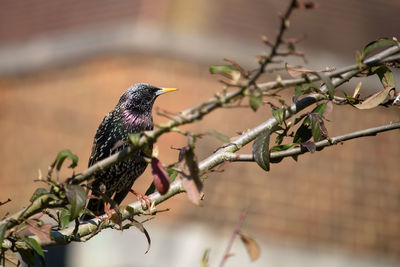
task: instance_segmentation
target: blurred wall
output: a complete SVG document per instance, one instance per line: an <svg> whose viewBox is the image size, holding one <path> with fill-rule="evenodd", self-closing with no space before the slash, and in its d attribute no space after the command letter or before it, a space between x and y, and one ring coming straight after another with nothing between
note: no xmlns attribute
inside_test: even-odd
<svg viewBox="0 0 400 267"><path fill-rule="evenodd" d="M116 103L119 97L132 83L145 82L164 87L179 87L179 91L157 99L156 106L176 113L211 97L222 88L215 77L208 74L208 65L221 64L223 58L233 59L248 67L255 67L255 56L268 50L260 41L261 34L274 38L279 21L276 14L286 9L286 1L184 1L180 0L158 1L49 1L21 2L2 0L0 12L0 136L2 141L0 157L1 202L10 197L12 202L0 208L1 213L14 212L27 205L30 195L39 184L32 181L45 173L59 150L69 148L81 158L76 172L85 169L95 131L102 118ZM228 233L233 229L243 208L248 208L249 214L244 227L255 239L272 244L303 244L312 248L325 248L363 257L369 255L398 260L400 253L400 182L398 178L400 152L398 131L344 143L312 155L303 155L296 164L291 158L272 166L271 172L266 173L250 164L242 163L227 164L222 173L212 174L205 184L205 198L203 207L193 207L183 195L164 203L161 207L171 207L171 211L159 217L159 225L199 223L205 228ZM308 55L309 66L314 68L339 67L354 63L354 52L378 37L398 35L399 19L397 15L400 5L398 1L336 1L319 1L320 8L312 11L296 11L291 20L291 29L286 37L297 37L304 33L308 37L298 46ZM398 108L380 108L370 111L361 111L337 105L328 117L327 129L332 136L400 120ZM199 132L215 129L229 136L255 126L271 115L269 108L265 106L256 113L245 110L219 110L202 121L184 128ZM170 148L184 145L186 140L176 134L170 134L159 139L160 156L164 163L176 161L177 151ZM222 143L206 135L197 145L200 160L215 150ZM149 171L135 183L135 189L144 192L151 181ZM362 86L364 91L374 91L380 83L372 80ZM156 123L167 120L155 114ZM61 173L61 178L71 173L69 169ZM135 200L130 195L125 204ZM200 258L203 247L198 249Z"/></svg>

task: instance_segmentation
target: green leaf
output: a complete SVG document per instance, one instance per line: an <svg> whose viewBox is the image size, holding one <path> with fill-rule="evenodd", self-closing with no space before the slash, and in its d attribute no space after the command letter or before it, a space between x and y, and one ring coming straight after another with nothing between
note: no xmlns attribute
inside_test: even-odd
<svg viewBox="0 0 400 267"><path fill-rule="evenodd" d="M128 212L128 213L132 215L135 214L135 209L132 207L128 205L124 207L121 208L124 209Z"/></svg>
<svg viewBox="0 0 400 267"><path fill-rule="evenodd" d="M55 160L52 165L52 166L56 166L56 170L59 171L60 171L62 165L65 160L65 159L69 158L72 162L69 168L74 168L77 166L78 160L78 156L74 154L68 149L67 149L59 152Z"/></svg>
<svg viewBox="0 0 400 267"><path fill-rule="evenodd" d="M253 111L257 111L258 108L262 105L263 105L263 101L261 96L255 97L257 96L250 96L249 103L249 104Z"/></svg>
<svg viewBox="0 0 400 267"><path fill-rule="evenodd" d="M305 142L311 138L312 136L312 130L311 132L309 121L307 124L305 118L303 122L296 132L293 141L295 143L301 143Z"/></svg>
<svg viewBox="0 0 400 267"><path fill-rule="evenodd" d="M44 188L37 188L33 194L30 199L30 202L32 202L38 198L39 197L46 194L50 193L50 191L48 189Z"/></svg>
<svg viewBox="0 0 400 267"><path fill-rule="evenodd" d="M317 74L325 84L326 88L327 87L329 98L331 100L333 99L335 91L335 88L330 78L326 75L322 73L319 73Z"/></svg>
<svg viewBox="0 0 400 267"><path fill-rule="evenodd" d="M347 101L351 104L355 103L357 100L356 98L349 96L346 95L345 97Z"/></svg>
<svg viewBox="0 0 400 267"><path fill-rule="evenodd" d="M44 254L42 248L36 240L32 238L28 237L23 237L23 239L27 245L28 244L40 257L40 262L43 267L45 262L44 259Z"/></svg>
<svg viewBox="0 0 400 267"><path fill-rule="evenodd" d="M155 192L156 190L154 182L153 181L147 190L146 189L145 195L147 196Z"/></svg>
<svg viewBox="0 0 400 267"><path fill-rule="evenodd" d="M368 56L372 51L378 48L385 46L396 46L398 45L397 42L391 39L387 38L381 38L366 45L363 50L362 57L364 58Z"/></svg>
<svg viewBox="0 0 400 267"><path fill-rule="evenodd" d="M220 74L220 73L233 71L236 69L231 65L213 65L211 66L210 66L209 70L211 74Z"/></svg>
<svg viewBox="0 0 400 267"><path fill-rule="evenodd" d="M269 167L270 161L269 143L270 137L270 129L267 130L258 135L253 144L252 149L253 156L255 160L260 167L266 171L270 171L270 165Z"/></svg>
<svg viewBox="0 0 400 267"><path fill-rule="evenodd" d="M24 247L18 247L17 245L17 250L21 257L24 262L29 265L33 265L35 264L35 260L34 253L33 249Z"/></svg>
<svg viewBox="0 0 400 267"><path fill-rule="evenodd" d="M209 259L210 249L206 249L203 254L201 261L201 266L204 267L209 267Z"/></svg>
<svg viewBox="0 0 400 267"><path fill-rule="evenodd" d="M170 182L172 183L174 181L178 174L178 171L174 169L170 168L166 171L168 171L168 174L170 178Z"/></svg>
<svg viewBox="0 0 400 267"><path fill-rule="evenodd" d="M275 140L275 144L278 145L280 145L282 143L285 136L284 132L283 134L278 134Z"/></svg>
<svg viewBox="0 0 400 267"><path fill-rule="evenodd" d="M296 125L306 117L307 117L308 114L301 114L300 116L295 118L294 123L294 125Z"/></svg>
<svg viewBox="0 0 400 267"><path fill-rule="evenodd" d="M211 130L207 132L209 133L208 134L212 135L218 139L223 142L228 143L230 142L230 138L229 137L224 135L220 133L215 130Z"/></svg>
<svg viewBox="0 0 400 267"><path fill-rule="evenodd" d="M279 145L275 146L270 149L270 152L274 152L283 151L291 148L295 146L296 145L298 144L292 143L289 144Z"/></svg>
<svg viewBox="0 0 400 267"><path fill-rule="evenodd" d="M309 116L311 123L311 129L313 138L316 143L322 139L323 139L323 134L321 131L321 122L323 123L322 119L320 114L311 113Z"/></svg>
<svg viewBox="0 0 400 267"><path fill-rule="evenodd" d="M235 82L239 81L239 80L241 77L241 72L235 69L236 68L232 65L213 65L215 66L210 66L209 70L211 74L219 74Z"/></svg>
<svg viewBox="0 0 400 267"><path fill-rule="evenodd" d="M382 66L375 66L371 68L372 72L378 75L379 78L384 88L389 87L394 88L395 86L395 81L394 76L391 70L385 66L381 65Z"/></svg>
<svg viewBox="0 0 400 267"><path fill-rule="evenodd" d="M322 115L323 115L327 106L327 103L323 102L325 103L318 104L311 112L312 113L316 113Z"/></svg>
<svg viewBox="0 0 400 267"><path fill-rule="evenodd" d="M61 229L63 229L67 227L72 220L71 221L70 217L71 219L70 208L68 204L68 209L62 209L59 216L59 221Z"/></svg>
<svg viewBox="0 0 400 267"><path fill-rule="evenodd" d="M283 151L291 148L297 145L298 144L292 143L290 144L278 145L271 148L270 151L270 152L274 152ZM272 158L270 159L270 163L278 163L282 161L284 159L281 157L279 158Z"/></svg>
<svg viewBox="0 0 400 267"><path fill-rule="evenodd" d="M87 198L86 192L81 186L77 185L66 184L66 195L68 199L69 203L71 203L70 214L70 219L71 221L78 217L80 213L85 206L86 202L86 196Z"/></svg>
<svg viewBox="0 0 400 267"><path fill-rule="evenodd" d="M306 116L301 125L296 132L293 141L293 143L302 143L308 141L313 135L310 118L310 116ZM309 113L314 113L322 115L326 109L327 103L322 103L318 105Z"/></svg>
<svg viewBox="0 0 400 267"><path fill-rule="evenodd" d="M357 49L356 54L356 58L357 64L359 67L360 68L361 68L363 63L362 62L362 56L361 54Z"/></svg>
<svg viewBox="0 0 400 267"><path fill-rule="evenodd" d="M129 140L132 145L137 146L139 143L140 137L140 133L132 133L134 134L129 134Z"/></svg>
<svg viewBox="0 0 400 267"><path fill-rule="evenodd" d="M4 222L0 224L0 248L1 248L4 238L6 230L7 230L7 222Z"/></svg>
<svg viewBox="0 0 400 267"><path fill-rule="evenodd" d="M302 83L304 84L297 85L295 88L295 94L293 97L293 103L296 103L298 99L301 95L306 95L319 88L313 83Z"/></svg>
<svg viewBox="0 0 400 267"><path fill-rule="evenodd" d="M282 107L281 109L273 110L272 109L272 114L275 118L277 121L279 125L283 123L284 119L285 111Z"/></svg>

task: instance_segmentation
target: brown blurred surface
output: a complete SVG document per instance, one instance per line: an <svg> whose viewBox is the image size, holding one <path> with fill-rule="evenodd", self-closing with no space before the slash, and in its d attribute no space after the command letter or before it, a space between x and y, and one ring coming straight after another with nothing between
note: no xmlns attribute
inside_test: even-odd
<svg viewBox="0 0 400 267"><path fill-rule="evenodd" d="M400 183L398 179L400 150L398 144L398 131L347 142L314 154L301 156L297 163L287 158L280 164L271 165L271 172L266 173L251 163L234 163L223 166L224 172L211 174L205 183L205 199L203 207L193 207L182 195L161 205L173 209L163 216L163 220L184 219L203 221L219 227L231 227L237 219L241 209L248 207L249 213L245 228L260 235L266 235L281 242L297 240L311 244L321 244L358 251L379 252L397 257L400 250ZM65 68L23 76L2 79L0 85L1 98L0 137L3 142L0 160L3 166L0 171L2 200L10 197L12 202L0 208L3 215L7 211L16 211L28 203L30 195L38 184L32 181L38 177L38 168L45 176L48 166L60 149L69 148L81 158L77 171L83 170L86 165L94 133L102 117L112 108L123 91L132 83L147 81L160 86L177 86L180 90L157 100L156 106L172 112L176 112L208 98L221 87L207 71L206 67L182 62L169 58L151 58L135 55L120 57L103 57ZM370 111L361 111L346 107L336 106L328 118L327 127L331 136L379 125L399 119L398 110L381 108ZM220 110L189 128L195 131L204 131L215 129L229 136L258 124L271 115L267 106L256 113L241 109ZM184 146L185 139L176 134L170 134L161 138L159 143L160 157L165 164L176 160L177 151L170 148ZM199 159L203 158L217 147L220 142L207 135L198 142ZM147 169L146 174L135 183L135 190L144 191L152 180ZM155 115L155 122L161 122L167 119ZM133 202L135 197L130 196L125 203Z"/></svg>
<svg viewBox="0 0 400 267"><path fill-rule="evenodd" d="M45 176L49 165L61 149L69 148L80 157L77 173L86 167L94 133L103 116L114 107L120 96L132 83L145 82L164 87L178 87L180 91L158 98L155 106L175 113L207 99L223 88L208 72L208 64L219 64L230 46L239 44L250 49L243 55L252 54L244 64L254 64L254 56L263 52L265 48L259 42L259 35L275 36L277 21L275 14L287 5L282 1L257 1L252 5L245 5L239 1L222 1L211 6L210 1L192 6L185 1L170 0L165 2L133 1L118 1L109 6L93 2L61 6L51 5L51 1L42 1L33 6L16 5L14 1L5 1L0 13L0 56L16 44L23 46L26 42L30 51L40 51L49 58L49 65L38 63L37 69L24 69L24 56L20 57L23 71L0 77L0 137L2 141L0 157L0 202L10 197L12 202L0 207L0 215L18 210L27 205L34 188L41 184L32 181L38 178L38 169ZM190 220L200 222L215 229L233 229L243 207L250 210L243 228L254 236L280 243L296 242L360 253L378 254L400 259L400 158L399 131L393 131L340 144L317 153L300 156L297 163L290 158L272 166L268 174L251 163L234 163L223 165L223 172L210 174L205 183L205 198L203 207L193 207L183 194L161 205L171 208L170 212L159 214L159 218L172 225ZM296 12L292 21L292 33L295 37L305 33L310 37L301 45L316 61L309 63L321 66L344 66L339 58L354 64L354 51L377 37L394 35L398 29L398 1L338 1L321 1L321 8L315 11ZM117 31L123 27L114 26L127 20L129 27L141 29L142 23L152 23L162 34L156 38L145 31L145 37L160 42L160 46L153 50L154 43L149 43L149 51L135 47L130 50L108 47L105 52L95 49L103 44L98 40L89 42L96 32L84 38L81 30L94 26ZM348 107L335 106L327 125L330 137L400 120L399 108L378 108L367 112ZM221 109L197 123L182 128L203 133L213 128L230 137L260 123L272 115L267 105L256 113L243 109ZM175 162L178 152L170 147L182 147L187 140L174 132L159 139L160 158L166 164ZM198 141L197 150L200 161L222 144L213 137L206 136ZM57 56L80 45L85 43L86 55L58 61ZM149 170L134 184L137 191L144 192L151 181ZM34 38L53 37L65 36L66 45L61 47ZM198 35L198 39L181 40L167 35L172 32L180 32L184 37ZM84 39L83 43L68 42L75 32ZM376 87L366 84L361 90L374 91ZM154 113L156 123L168 120ZM71 173L69 169L61 173L60 179ZM229 58L242 56L242 49ZM105 42L114 39L103 33ZM26 60L32 60L43 55L39 53ZM129 196L125 203L133 202L135 197ZM219 42L225 37L230 39L223 43ZM215 45L202 47L206 42ZM34 49L28 44L33 40ZM257 51L252 50L256 42ZM288 89L289 100L292 89Z"/></svg>

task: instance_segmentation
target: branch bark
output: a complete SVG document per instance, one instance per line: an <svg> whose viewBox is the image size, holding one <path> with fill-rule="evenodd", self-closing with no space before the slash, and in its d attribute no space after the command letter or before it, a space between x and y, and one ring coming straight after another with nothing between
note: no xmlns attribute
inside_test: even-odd
<svg viewBox="0 0 400 267"><path fill-rule="evenodd" d="M106 168L119 161L126 159L136 151L150 143L154 143L158 137L176 127L190 123L196 120L200 120L206 115L232 101L239 96L243 95L244 86L239 89L228 93L221 97L214 97L203 103L181 112L181 114L164 124L159 125L158 129L148 132L140 138L138 145L137 147L130 146L123 150L97 163L71 179L69 183L78 184L87 180L98 171ZM358 74L372 66L381 64L385 62L387 58L400 52L400 46L391 47L364 61L363 66L353 65L340 69L331 73L326 74L327 77L332 78L332 83L336 88ZM268 90L276 88L284 88L304 83L308 81L314 81L321 80L319 76L311 75L310 77L304 78L269 82L256 85L264 90ZM287 111L287 115L296 113L297 105L301 108L304 103L300 101L292 106ZM322 99L320 96L313 95L309 100L304 102L309 102L306 107ZM400 54L395 57L391 57L391 60L400 59ZM326 86L321 87L321 92L326 92ZM319 98L314 101L311 98Z"/></svg>
<svg viewBox="0 0 400 267"><path fill-rule="evenodd" d="M326 139L315 143L317 151L321 150L325 147L328 147L339 143L357 138L365 137L370 136L374 136L377 134L396 129L400 129L400 122L394 123L362 130L338 136ZM306 148L298 146L287 150L275 152L270 152L270 159L280 159L310 152ZM254 160L253 154L241 154L226 152L223 155L226 161L236 162L235 161L253 162Z"/></svg>
<svg viewBox="0 0 400 267"><path fill-rule="evenodd" d="M288 9L281 19L281 27L269 54L260 61L258 70L246 80L234 86L238 87L232 91L221 93L205 102L183 111L165 124L160 124L156 130L144 132L135 146L131 145L125 149L95 164L81 173L69 179L66 183L79 184L90 179L97 171L105 169L119 161L126 159L136 151L155 142L162 135L175 129L179 126L199 120L211 112L246 97L246 90L253 87L265 91L293 86L307 82L321 80L321 75L307 74L304 78L270 82L257 84L258 79L265 71L266 66L273 61L274 56L279 55L278 49L282 42L282 37L287 27L287 20L298 1L292 0ZM273 116L267 120L242 134L226 146L221 147L214 153L200 162L199 167L200 176L227 160L236 161L247 159L252 160L249 156L234 153L255 139L259 134L269 128L273 133L279 123ZM73 241L86 241L104 228L119 228L121 226L111 221L105 215L87 222L60 230L51 231L51 241L41 241L38 236L29 236L36 240L40 246L60 245L69 243ZM400 56L400 46L393 46L367 59L361 65L355 64L323 75L330 79L333 87L337 87L371 67L388 61L398 60ZM47 195L36 199L34 204L28 208L0 222L0 226L6 225L6 229L10 229L39 211L44 210L53 200ZM328 87L324 84L320 89L321 93L317 93L306 96L285 109L285 121L301 111L319 101L328 99L327 95ZM390 125L373 128L317 142L317 147L323 147L354 138L394 129L399 127L399 122ZM184 191L181 180L179 179L171 184L168 192L164 195L155 192L149 196L154 206ZM122 221L138 214L146 214L146 208L138 200L122 210ZM299 148L294 148L287 151L271 153L271 158L281 158L307 152ZM2 249L9 249L19 242L23 245L23 241L12 242L12 240L6 237L2 244Z"/></svg>
<svg viewBox="0 0 400 267"><path fill-rule="evenodd" d="M279 124L273 116L271 118L257 126L247 131L226 146L222 147L199 163L199 169L201 174L211 170L223 162L229 160L250 160L250 156L238 156L234 153L256 138L256 136L268 128L273 129ZM36 236L32 236L41 246L45 246L65 244L75 241L82 241L91 236L93 232L112 227L117 227L114 223L106 220L107 216L105 215L80 225L75 235L73 233L75 227L71 227L58 231L52 231L51 235L52 239L50 242L43 242ZM388 125L372 128L325 140L316 143L317 147L324 147L344 141L364 136L369 136L381 132L400 128L400 123L394 123ZM288 119L302 110L321 100L327 99L324 94L312 94L300 100L285 110L286 114L285 118ZM149 197L154 204L157 205L178 194L184 192L182 185L181 180L175 180L171 185L167 194L161 195L157 192L150 195ZM127 206L131 207L122 211L122 218L123 220L139 214L146 214L146 207L142 206L142 202L138 201ZM279 158L286 157L307 152L298 148L294 148L287 151L277 152L271 153L271 158ZM352 77L356 76L361 70L355 70L345 74L340 78L335 79L332 83L337 87ZM3 240L3 248L11 247L11 243L7 240ZM322 90L326 90L323 85Z"/></svg>

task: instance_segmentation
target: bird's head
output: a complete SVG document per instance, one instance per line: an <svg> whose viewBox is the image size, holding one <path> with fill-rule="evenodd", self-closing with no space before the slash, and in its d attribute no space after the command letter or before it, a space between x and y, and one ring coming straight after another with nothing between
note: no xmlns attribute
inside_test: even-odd
<svg viewBox="0 0 400 267"><path fill-rule="evenodd" d="M126 110L142 112L151 112L155 99L160 95L169 92L175 91L177 88L160 88L147 84L143 83L139 83L132 86L122 95L117 105L122 111Z"/></svg>

